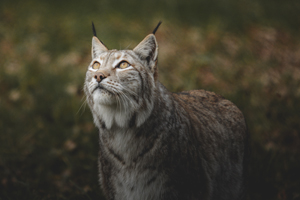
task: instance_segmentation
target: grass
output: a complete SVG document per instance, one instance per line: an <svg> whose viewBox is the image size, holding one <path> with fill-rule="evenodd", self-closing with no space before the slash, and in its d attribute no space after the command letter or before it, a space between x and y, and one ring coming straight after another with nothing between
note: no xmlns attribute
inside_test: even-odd
<svg viewBox="0 0 300 200"><path fill-rule="evenodd" d="M151 1L142 4L138 1L68 1L11 1L3 0L0 4L0 179L0 199L104 199L99 188L97 173L98 133L93 124L91 113L84 105L83 84L86 68L90 61L91 32L91 20L95 23L99 38L110 48L134 48L155 26L160 19L164 22L156 34L160 48L159 57L159 78L170 91L177 91L195 89L206 89L222 95L234 102L244 112L251 135L251 155L249 183L250 199L277 200L300 199L300 161L299 157L300 133L300 104L300 48L299 25L300 19L298 12L300 4L295 0L285 4L278 0L272 1L203 1Z"/></svg>

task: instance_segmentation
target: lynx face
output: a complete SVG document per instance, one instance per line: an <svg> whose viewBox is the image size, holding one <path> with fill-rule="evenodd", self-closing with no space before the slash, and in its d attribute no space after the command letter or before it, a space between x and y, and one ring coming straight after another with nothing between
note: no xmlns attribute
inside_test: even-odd
<svg viewBox="0 0 300 200"><path fill-rule="evenodd" d="M92 44L92 60L88 68L86 75L86 79L84 88L90 108L98 113L98 116L94 114L94 119L95 123L99 128L100 124L98 122L101 118L106 128L110 128L114 125L120 127L139 126L144 122L151 112L153 108L153 102L151 96L154 95L156 76L156 64L158 47L154 35L150 34L133 50L109 50L95 37L93 37Z"/></svg>

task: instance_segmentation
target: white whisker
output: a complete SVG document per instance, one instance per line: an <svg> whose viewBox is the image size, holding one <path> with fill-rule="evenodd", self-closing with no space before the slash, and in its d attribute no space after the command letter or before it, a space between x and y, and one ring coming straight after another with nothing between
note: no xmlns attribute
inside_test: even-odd
<svg viewBox="0 0 300 200"><path fill-rule="evenodd" d="M80 107L76 113L76 115L79 113L83 106L83 110L81 114L81 116L84 112L86 107L87 102L87 98L86 98L83 103L82 103Z"/></svg>
<svg viewBox="0 0 300 200"><path fill-rule="evenodd" d="M130 47L132 43L131 43L124 49L128 49L129 47L129 45Z"/></svg>

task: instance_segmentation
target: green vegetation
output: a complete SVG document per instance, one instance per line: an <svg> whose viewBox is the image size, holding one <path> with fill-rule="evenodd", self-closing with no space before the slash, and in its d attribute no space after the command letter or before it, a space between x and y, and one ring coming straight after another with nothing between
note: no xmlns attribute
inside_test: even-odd
<svg viewBox="0 0 300 200"><path fill-rule="evenodd" d="M300 14L300 2L296 0L285 2L277 0L253 1L192 0L182 1L177 0L163 1L155 0L143 3L137 0L125 1L110 0L94 1L90 0L82 1L39 1L35 0L23 1L15 1L1 0L0 6L0 199L103 199L98 183L97 170L98 134L89 111L84 102L85 98L82 90L86 68L90 61L91 32L91 22L94 21L99 38L110 48L133 48L153 29L160 19L164 22L156 34L160 49L159 60L160 80L172 91L196 89L206 89L222 95L234 102L243 112L246 118L251 136L250 146L252 150L249 173L249 199L262 200L279 200L300 199L300 38L299 34Z"/></svg>

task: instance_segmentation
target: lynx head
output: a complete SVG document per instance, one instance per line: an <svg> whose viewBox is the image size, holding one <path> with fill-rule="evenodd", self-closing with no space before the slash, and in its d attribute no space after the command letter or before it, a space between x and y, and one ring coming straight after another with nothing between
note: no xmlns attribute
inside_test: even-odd
<svg viewBox="0 0 300 200"><path fill-rule="evenodd" d="M95 28L94 31L94 36L92 39L92 60L87 70L84 88L88 103L93 115L95 124L99 128L105 128L109 129L116 126L121 128L136 127L140 126L149 116L153 108L155 96L157 77L157 67L158 45L154 34L160 23L153 32L147 36L132 50L108 50L106 46L97 38Z"/></svg>

